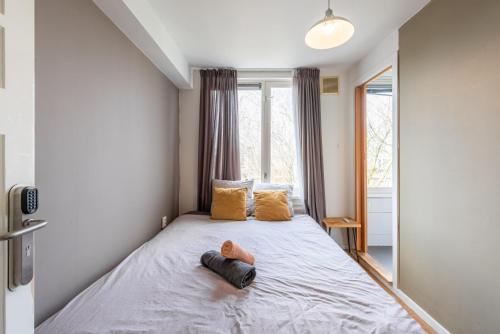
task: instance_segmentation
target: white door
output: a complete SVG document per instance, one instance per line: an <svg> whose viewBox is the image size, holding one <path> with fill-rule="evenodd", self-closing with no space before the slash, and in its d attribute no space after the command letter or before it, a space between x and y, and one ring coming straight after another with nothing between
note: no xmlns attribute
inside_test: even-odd
<svg viewBox="0 0 500 334"><path fill-rule="evenodd" d="M0 234L7 232L7 192L14 184L34 184L34 0L0 0L0 176ZM0 245L0 260L1 266L0 285L0 333L15 334L34 333L34 316L33 283L19 287L12 291L7 288L8 276L7 278L8 252L7 242L3 241Z"/></svg>

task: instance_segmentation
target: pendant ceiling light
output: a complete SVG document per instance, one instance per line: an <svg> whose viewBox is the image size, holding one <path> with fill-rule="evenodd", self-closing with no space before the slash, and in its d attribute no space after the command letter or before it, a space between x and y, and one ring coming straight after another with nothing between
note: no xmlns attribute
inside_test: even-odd
<svg viewBox="0 0 500 334"><path fill-rule="evenodd" d="M305 41L308 46L314 49L330 49L341 45L348 41L354 35L354 26L348 19L341 17L335 16L330 6L330 0L328 0L328 8L325 13L325 17L312 26L305 36Z"/></svg>

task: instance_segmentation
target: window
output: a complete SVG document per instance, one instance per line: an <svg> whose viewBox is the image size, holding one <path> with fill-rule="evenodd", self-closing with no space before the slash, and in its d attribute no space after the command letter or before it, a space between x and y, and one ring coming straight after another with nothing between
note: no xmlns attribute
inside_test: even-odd
<svg viewBox="0 0 500 334"><path fill-rule="evenodd" d="M284 82L239 83L238 87L239 117L240 149L241 170L242 178L252 178L259 182L283 183L292 184L298 190L297 161L294 114L292 104L292 91L290 81Z"/></svg>

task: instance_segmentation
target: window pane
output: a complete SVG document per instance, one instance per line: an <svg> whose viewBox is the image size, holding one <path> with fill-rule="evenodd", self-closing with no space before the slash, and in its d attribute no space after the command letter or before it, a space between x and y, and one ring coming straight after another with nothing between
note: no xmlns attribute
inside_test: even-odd
<svg viewBox="0 0 500 334"><path fill-rule="evenodd" d="M262 91L258 89L238 89L239 125L239 129L241 176L242 179L255 179L256 182L260 182L261 178L261 136L262 126L261 113Z"/></svg>
<svg viewBox="0 0 500 334"><path fill-rule="evenodd" d="M366 96L366 118L367 126L366 130L367 142L367 171L368 187L392 187L392 91L386 91L379 93L372 93L368 92Z"/></svg>
<svg viewBox="0 0 500 334"><path fill-rule="evenodd" d="M296 185L296 148L294 118L292 104L292 91L290 87L271 87L271 151L271 183L284 183Z"/></svg>

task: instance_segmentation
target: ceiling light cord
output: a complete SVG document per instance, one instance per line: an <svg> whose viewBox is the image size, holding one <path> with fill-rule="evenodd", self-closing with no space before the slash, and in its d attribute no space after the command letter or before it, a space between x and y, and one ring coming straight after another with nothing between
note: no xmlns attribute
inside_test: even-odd
<svg viewBox="0 0 500 334"><path fill-rule="evenodd" d="M325 13L325 18L327 18L333 16L333 11L331 7L331 0L328 0L328 8Z"/></svg>

